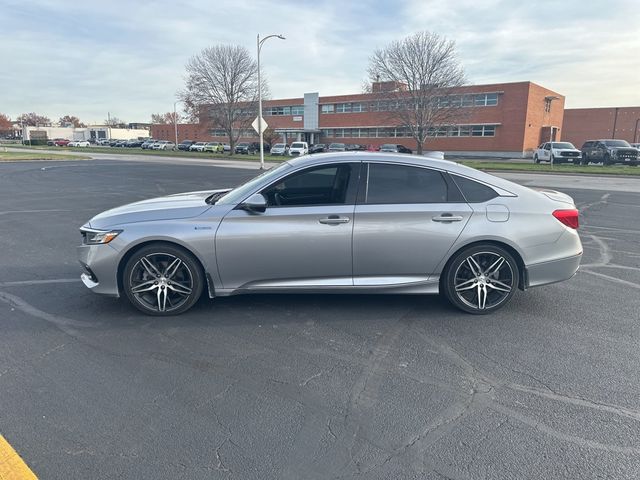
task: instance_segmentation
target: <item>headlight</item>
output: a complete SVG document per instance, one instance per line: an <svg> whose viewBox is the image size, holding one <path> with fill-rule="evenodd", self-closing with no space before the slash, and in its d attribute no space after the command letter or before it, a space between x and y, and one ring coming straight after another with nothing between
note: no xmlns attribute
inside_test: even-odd
<svg viewBox="0 0 640 480"><path fill-rule="evenodd" d="M81 228L80 230L83 236L84 244L92 245L101 244L106 244L110 242L118 236L123 230L98 230L85 228Z"/></svg>

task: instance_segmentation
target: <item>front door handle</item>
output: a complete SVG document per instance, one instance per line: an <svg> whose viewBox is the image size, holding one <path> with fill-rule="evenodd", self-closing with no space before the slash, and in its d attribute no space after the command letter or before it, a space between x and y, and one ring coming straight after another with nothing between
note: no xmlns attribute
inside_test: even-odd
<svg viewBox="0 0 640 480"><path fill-rule="evenodd" d="M447 213L445 213L438 216L433 217L431 221L445 223L462 221L464 217L460 216L455 216L451 214Z"/></svg>
<svg viewBox="0 0 640 480"><path fill-rule="evenodd" d="M323 218L319 219L319 223L323 224L332 225L344 224L349 222L351 218L347 217L341 217L337 215L330 215L330 216Z"/></svg>

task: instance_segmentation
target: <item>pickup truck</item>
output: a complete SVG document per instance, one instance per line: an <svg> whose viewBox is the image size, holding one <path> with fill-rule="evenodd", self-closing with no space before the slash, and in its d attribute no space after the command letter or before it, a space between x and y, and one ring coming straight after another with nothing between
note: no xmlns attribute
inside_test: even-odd
<svg viewBox="0 0 640 480"><path fill-rule="evenodd" d="M581 157L581 151L575 148L574 144L567 142L547 142L542 144L535 150L533 158L534 162L537 163L544 161L556 164L563 163L568 163L579 164Z"/></svg>
<svg viewBox="0 0 640 480"><path fill-rule="evenodd" d="M627 141L615 139L604 139L602 140L591 140L584 143L582 147L582 164L586 166L589 162L600 163L604 165L609 165L617 163L632 165L638 165L639 159L639 151L631 146Z"/></svg>

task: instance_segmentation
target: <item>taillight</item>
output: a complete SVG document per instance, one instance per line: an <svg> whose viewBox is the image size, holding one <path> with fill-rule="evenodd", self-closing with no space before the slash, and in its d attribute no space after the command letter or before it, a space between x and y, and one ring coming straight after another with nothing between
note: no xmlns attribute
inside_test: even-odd
<svg viewBox="0 0 640 480"><path fill-rule="evenodd" d="M561 210L556 210L552 213L555 218L562 223L567 226L574 229L578 229L579 225L579 213L577 209L563 209Z"/></svg>

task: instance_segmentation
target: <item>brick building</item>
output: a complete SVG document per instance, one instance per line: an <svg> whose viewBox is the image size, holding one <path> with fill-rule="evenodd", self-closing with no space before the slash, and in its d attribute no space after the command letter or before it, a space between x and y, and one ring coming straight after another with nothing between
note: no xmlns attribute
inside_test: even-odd
<svg viewBox="0 0 640 480"><path fill-rule="evenodd" d="M626 140L631 143L640 143L640 107L612 107L610 108L588 108L566 109L564 113L564 123L563 140L573 143L579 149L585 141L595 139L619 139Z"/></svg>
<svg viewBox="0 0 640 480"><path fill-rule="evenodd" d="M446 107L452 105L461 108L464 120L456 124L433 128L425 145L425 150L439 150L454 154L517 157L529 154L536 146L550 138L560 139L563 126L564 96L531 82L518 82L459 87L438 99ZM391 120L389 103L375 90L386 88L383 84L374 84L373 93L321 97L318 93L307 93L303 97L263 101L263 115L268 125L281 135L284 141L306 140L310 143L351 143L376 146L387 143L401 143L415 150L415 141ZM222 130L206 127L208 112L203 110L200 124L179 125L178 140L227 141ZM153 125L150 132L154 138L173 140L175 136L173 125ZM248 130L242 133L242 140L253 141L257 139L255 132Z"/></svg>

